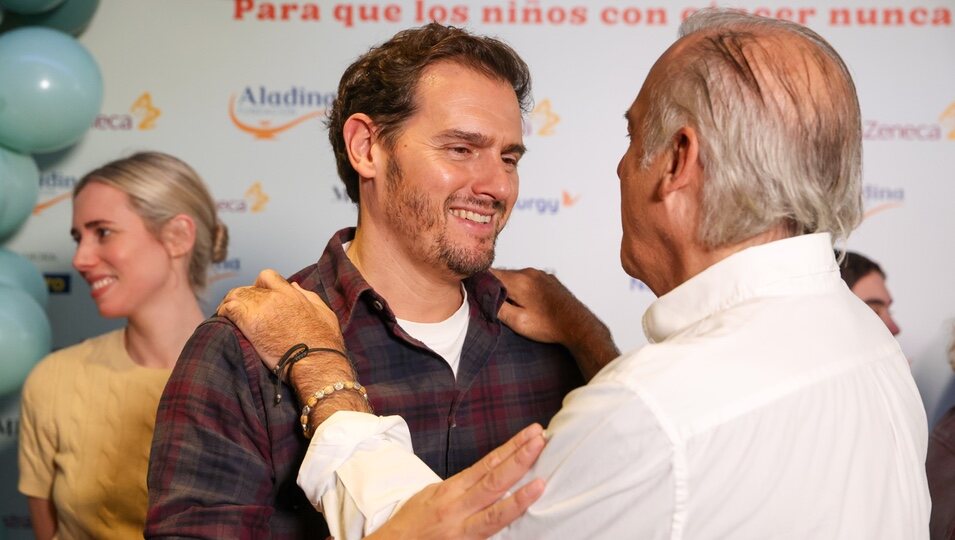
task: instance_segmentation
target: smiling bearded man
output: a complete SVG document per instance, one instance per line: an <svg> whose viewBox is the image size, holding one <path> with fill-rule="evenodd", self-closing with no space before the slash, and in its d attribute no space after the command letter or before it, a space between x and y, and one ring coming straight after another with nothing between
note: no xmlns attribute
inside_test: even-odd
<svg viewBox="0 0 955 540"><path fill-rule="evenodd" d="M336 312L351 359L376 411L407 417L416 454L443 477L458 472L532 422L548 423L567 392L583 383L583 376L567 348L526 339L502 324L497 315L508 293L488 269L494 258L494 244L518 196L517 164L523 153L522 114L529 105L530 80L526 65L508 45L454 28L433 24L402 32L359 58L345 71L327 123L339 173L352 200L358 205L358 226L336 232L317 263L295 274L290 281L323 297ZM227 320L215 317L201 325L183 351L160 403L149 472L150 507L145 536L323 538L324 523L295 484L295 474L307 447L292 389L262 365L257 351L290 347L286 341L252 344ZM587 374L596 373L595 359L609 360L617 352L600 322L576 326L581 334L606 336L606 354L588 354ZM282 327L295 326L298 314L269 310L262 315ZM306 368L311 356L295 364ZM577 343L564 343L576 354Z"/></svg>

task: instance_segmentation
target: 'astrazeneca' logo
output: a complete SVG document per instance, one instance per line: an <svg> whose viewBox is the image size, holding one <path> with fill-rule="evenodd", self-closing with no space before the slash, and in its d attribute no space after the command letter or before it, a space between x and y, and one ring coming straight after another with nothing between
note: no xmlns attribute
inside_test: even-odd
<svg viewBox="0 0 955 540"><path fill-rule="evenodd" d="M270 199L269 195L263 190L261 182L256 181L244 192L242 198L226 199L220 199L216 201L217 207L220 212L239 213L258 213L264 211Z"/></svg>
<svg viewBox="0 0 955 540"><path fill-rule="evenodd" d="M252 135L255 139L266 140L274 139L277 135L310 120L323 116L335 98L335 93L310 90L303 87L294 86L287 89L274 90L264 86L247 86L240 93L231 95L229 101L229 116L233 124L239 129Z"/></svg>
<svg viewBox="0 0 955 540"><path fill-rule="evenodd" d="M161 110L154 105L151 93L146 91L135 99L127 112L117 113L102 113L97 115L92 124L92 129L110 131L152 130L156 127L156 123L161 114Z"/></svg>
<svg viewBox="0 0 955 540"><path fill-rule="evenodd" d="M229 258L223 261L213 264L208 279L209 284L237 277L241 269L241 259L236 257L234 258Z"/></svg>
<svg viewBox="0 0 955 540"><path fill-rule="evenodd" d="M60 171L54 170L50 170L42 173L39 179L39 199L33 210L33 215L38 215L49 208L70 198L74 187L78 180L76 176L66 174Z"/></svg>
<svg viewBox="0 0 955 540"><path fill-rule="evenodd" d="M896 123L887 123L874 120L864 120L863 125L863 139L868 140L879 140L883 141L892 140L915 141L936 141L941 139L941 125L933 123L925 123L921 124L909 123L904 124Z"/></svg>
<svg viewBox="0 0 955 540"><path fill-rule="evenodd" d="M950 140L955 140L955 101L949 105L949 107L939 116L939 121L947 139Z"/></svg>
<svg viewBox="0 0 955 540"><path fill-rule="evenodd" d="M864 120L863 125L863 139L870 140L934 141L945 139L955 141L955 102L952 102L939 116L938 123L890 123L873 120Z"/></svg>
<svg viewBox="0 0 955 540"><path fill-rule="evenodd" d="M870 184L863 185L863 199L865 208L864 219L885 211L903 206L905 199L905 193L904 188L895 186L893 187Z"/></svg>
<svg viewBox="0 0 955 540"><path fill-rule="evenodd" d="M541 215L552 215L557 214L560 210L572 207L580 200L581 195L574 195L564 189L558 197L532 197L518 198L513 209L516 212L526 212Z"/></svg>
<svg viewBox="0 0 955 540"><path fill-rule="evenodd" d="M544 99L537 104L530 114L524 121L523 125L524 135L550 136L555 134L556 128L560 121L560 117L554 110L550 99Z"/></svg>

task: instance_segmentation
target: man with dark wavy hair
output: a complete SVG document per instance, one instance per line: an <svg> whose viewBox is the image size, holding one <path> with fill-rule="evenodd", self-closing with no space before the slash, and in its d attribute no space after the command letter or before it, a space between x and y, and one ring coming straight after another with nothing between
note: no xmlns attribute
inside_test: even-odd
<svg viewBox="0 0 955 540"><path fill-rule="evenodd" d="M832 247L861 221L861 120L855 88L845 62L819 34L797 24L724 10L702 10L683 21L680 39L657 60L625 116L631 143L618 164L623 232L620 258L627 273L645 283L658 297L642 318L649 344L608 363L587 385L572 392L547 428L550 438L544 448L539 427L531 427L476 466L442 483L433 473L409 479L419 460L402 448L400 419L371 415L356 391L325 392L321 376L292 379L309 406L303 419L316 431L298 480L312 501L337 519L334 534L340 540L366 535L391 516L376 534L383 538L419 537L473 538L488 535L527 509L502 535L509 538L927 538L930 503L924 467L927 434L925 413L904 355L886 327L842 284ZM262 279L278 295L300 299L309 342L332 348L341 347L334 322L320 302L279 282ZM499 498L537 454L541 456L513 497ZM575 310L541 310L541 326L559 323ZM222 305L241 322L241 294ZM344 364L334 353L316 354L325 367ZM402 495L415 483L423 491L410 499Z"/></svg>
<svg viewBox="0 0 955 540"><path fill-rule="evenodd" d="M490 271L496 239L506 223L518 194L518 164L525 150L522 138L522 116L530 100L530 77L524 61L505 43L434 23L402 32L358 58L344 73L328 120L329 136L347 193L358 206L358 225L335 233L318 262L290 278L301 289L315 292L335 309L352 362L376 410L408 419L410 441L425 464L443 477L457 473L531 422L548 422L566 393L581 383L616 353L605 327L595 321L574 331L604 335L604 352L582 354L569 336L530 335L549 344L522 337L500 322L511 314L520 315L518 285L507 291ZM282 355L292 344L265 340L252 344L226 319L212 318L199 327L185 348L160 402L149 471L150 506L145 536L321 538L320 518L295 484L294 476L308 442L299 422L300 410L283 372L275 374L261 365L259 353ZM266 310L257 324L294 327L297 313ZM311 355L295 363L295 376L309 374ZM578 368L571 353L590 362Z"/></svg>
<svg viewBox="0 0 955 540"><path fill-rule="evenodd" d="M879 264L861 254L846 250L840 263L840 275L852 292L867 304L880 318L893 335L898 335L901 331L898 325L892 316L890 309L893 303L892 297L886 285L886 275Z"/></svg>

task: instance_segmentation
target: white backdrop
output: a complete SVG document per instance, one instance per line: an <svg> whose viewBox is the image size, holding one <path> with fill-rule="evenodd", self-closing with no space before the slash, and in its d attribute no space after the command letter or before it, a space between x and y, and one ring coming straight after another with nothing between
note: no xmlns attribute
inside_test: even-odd
<svg viewBox="0 0 955 540"><path fill-rule="evenodd" d="M176 155L193 165L210 185L232 237L229 259L216 267L208 296L209 311L228 288L250 283L259 269L270 266L287 275L316 260L332 232L355 222L356 212L343 194L320 117L345 67L359 54L399 30L435 18L503 38L521 53L532 69L536 107L527 122L525 141L530 151L521 164L521 192L513 218L499 241L498 266L550 268L607 323L623 350L644 344L639 318L654 296L620 269L618 253L620 234L617 162L626 147L624 114L653 61L672 41L685 10L711 4L706 0L585 0L375 1L360 2L225 0L103 0L93 22L80 39L98 61L104 75L105 97L102 113L81 143L63 152L37 158L41 168L40 201L33 216L7 247L28 257L47 275L51 295L48 308L57 348L122 324L97 318L87 285L71 268L69 191L78 177L95 166L137 150L156 149ZM728 4L777 17L800 19L830 40L849 65L860 93L865 132L864 179L868 216L848 245L878 261L887 272L903 348L911 360L931 421L952 379L945 355L955 315L955 253L950 240L955 227L955 107L955 2L949 0L738 1ZM15 493L17 397L0 400L0 538L26 536L26 505Z"/></svg>

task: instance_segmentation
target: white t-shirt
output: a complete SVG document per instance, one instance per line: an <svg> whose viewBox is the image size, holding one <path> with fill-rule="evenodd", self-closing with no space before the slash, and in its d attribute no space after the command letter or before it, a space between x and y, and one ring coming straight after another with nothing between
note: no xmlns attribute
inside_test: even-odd
<svg viewBox="0 0 955 540"><path fill-rule="evenodd" d="M456 312L443 321L432 323L422 323L396 318L397 324L411 336L420 341L442 357L448 363L456 378L470 318L467 291L462 285L463 302Z"/></svg>
<svg viewBox="0 0 955 540"><path fill-rule="evenodd" d="M552 437L525 481L540 476L548 483L542 498L499 536L507 538L648 538L927 539L930 504L924 467L927 439L926 417L906 359L880 319L846 287L839 276L828 233L796 237L749 248L720 261L657 300L642 318L649 344L610 363L589 384L570 393L547 429ZM322 426L313 439L297 480L314 505L324 508L333 535L340 539L356 538L377 528L403 501L425 485L439 480L412 453L406 426L400 418L338 412Z"/></svg>

